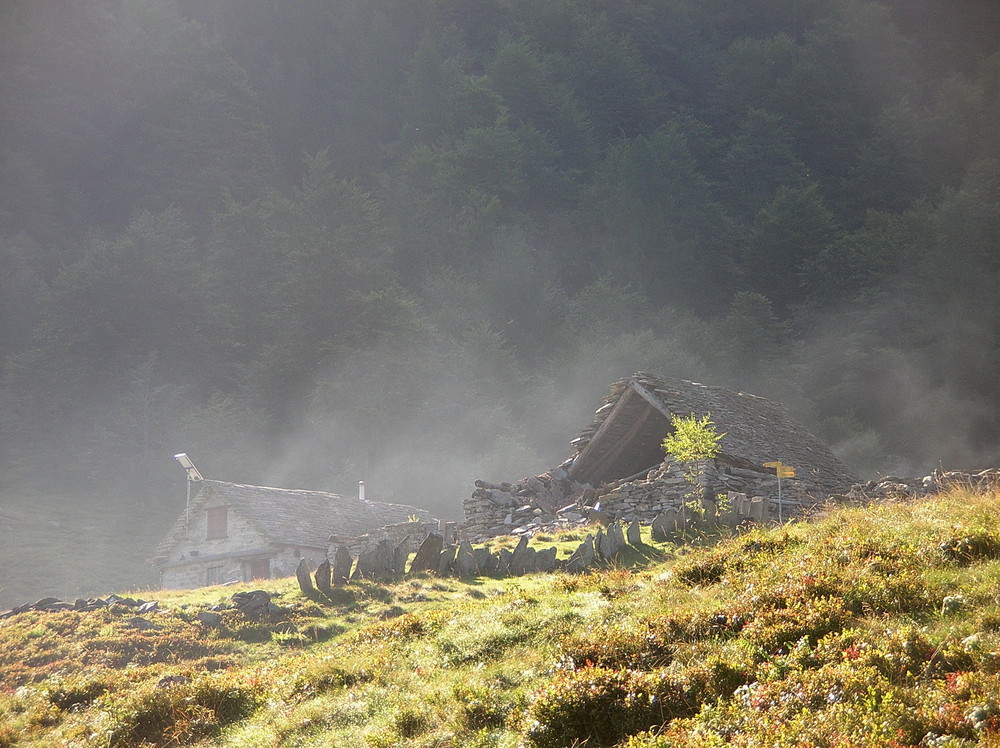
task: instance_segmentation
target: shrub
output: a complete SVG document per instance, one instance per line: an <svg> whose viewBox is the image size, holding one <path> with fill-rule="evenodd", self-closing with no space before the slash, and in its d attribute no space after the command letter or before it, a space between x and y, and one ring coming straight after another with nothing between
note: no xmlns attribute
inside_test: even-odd
<svg viewBox="0 0 1000 748"><path fill-rule="evenodd" d="M973 664L973 656L962 648L960 642L943 642L935 646L916 626L908 625L897 628L884 630L874 634L850 630L824 638L816 648L816 655L824 662L845 662L859 668L867 668L878 672L880 676L895 684L908 684L915 678L924 678L970 668Z"/></svg>
<svg viewBox="0 0 1000 748"><path fill-rule="evenodd" d="M398 710L393 716L392 723L394 729L402 738L412 738L426 731L429 725L429 720L426 714L411 707L405 707Z"/></svg>
<svg viewBox="0 0 1000 748"><path fill-rule="evenodd" d="M660 637L670 640L678 640L684 642L692 642L709 639L730 639L738 635L753 618L753 613L739 608L724 608L720 609L662 616L650 620L648 626Z"/></svg>
<svg viewBox="0 0 1000 748"><path fill-rule="evenodd" d="M485 729L502 727L506 722L514 707L506 692L497 688L490 688L483 684L463 684L453 686L452 694L459 705L459 721L464 729L476 731Z"/></svg>
<svg viewBox="0 0 1000 748"><path fill-rule="evenodd" d="M353 638L359 643L366 644L389 641L408 641L423 635L427 633L435 627L436 623L433 617L419 616L408 613L399 616L371 624L357 631Z"/></svg>
<svg viewBox="0 0 1000 748"><path fill-rule="evenodd" d="M673 568L673 576L680 582L691 586L710 585L720 582L726 570L725 559L715 554L706 553L702 554L696 554L676 562Z"/></svg>
<svg viewBox="0 0 1000 748"><path fill-rule="evenodd" d="M773 652L806 638L811 645L815 645L820 639L828 634L842 630L852 619L850 612L844 608L842 601L836 598L821 598L817 599L796 600L787 608L761 610L741 632L741 636L768 652Z"/></svg>
<svg viewBox="0 0 1000 748"><path fill-rule="evenodd" d="M288 698L313 698L322 694L350 687L356 684L371 681L371 674L366 672L358 672L346 669L340 659L328 658L308 658L304 668L295 674L291 681L288 693Z"/></svg>
<svg viewBox="0 0 1000 748"><path fill-rule="evenodd" d="M80 675L60 676L51 677L45 681L42 690L44 697L52 704L62 710L68 710L81 706L88 706L95 700L110 690L113 684L108 676L97 676Z"/></svg>
<svg viewBox="0 0 1000 748"><path fill-rule="evenodd" d="M904 568L890 568L884 572L863 573L856 576L852 583L842 591L845 606L855 614L879 615L889 613L914 613L930 611L937 607L938 601L916 569Z"/></svg>
<svg viewBox="0 0 1000 748"><path fill-rule="evenodd" d="M985 531L980 530L963 536L950 538L938 544L938 550L946 560L963 565L967 565L977 561L1000 558L1000 539L993 534Z"/></svg>
<svg viewBox="0 0 1000 748"><path fill-rule="evenodd" d="M645 627L634 625L607 627L576 632L566 638L561 644L561 660L573 667L594 666L615 669L651 669L665 666L672 660L676 647L668 630L652 626Z"/></svg>
<svg viewBox="0 0 1000 748"><path fill-rule="evenodd" d="M82 660L86 664L98 664L107 667L119 669L129 665L145 665L201 658L214 653L223 647L217 643L204 640L192 629L184 632L118 632L111 635L95 637L84 643Z"/></svg>
<svg viewBox="0 0 1000 748"><path fill-rule="evenodd" d="M230 682L222 677L210 677L193 682L123 694L102 705L109 717L111 725L108 731L108 748L134 748L147 745L180 745L215 736L227 725L249 717L257 708L262 700L256 690Z"/></svg>
<svg viewBox="0 0 1000 748"><path fill-rule="evenodd" d="M697 713L705 693L705 681L667 670L650 673L594 667L562 673L536 696L529 707L527 737L530 744L539 748L563 748L576 742L597 748L601 746L612 746L628 736L678 717Z"/></svg>

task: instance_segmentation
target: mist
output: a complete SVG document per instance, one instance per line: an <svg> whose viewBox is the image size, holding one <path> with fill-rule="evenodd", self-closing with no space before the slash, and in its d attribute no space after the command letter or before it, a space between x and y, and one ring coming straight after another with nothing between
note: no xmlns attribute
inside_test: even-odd
<svg viewBox="0 0 1000 748"><path fill-rule="evenodd" d="M1000 232L1000 17L993 6L859 0L751 8L734 0L709 9L680 0L652 3L647 13L597 2L399 4L392 2L269 3L228 0L17 0L0 6L0 526L6 569L0 600L90 594L154 583L146 560L185 504L184 476L171 455L186 451L209 479L354 494L363 479L370 499L415 505L456 521L476 479L515 480L559 465L615 380L641 370L743 390L778 400L863 476L995 465L1000 456L1000 269L995 250Z"/></svg>

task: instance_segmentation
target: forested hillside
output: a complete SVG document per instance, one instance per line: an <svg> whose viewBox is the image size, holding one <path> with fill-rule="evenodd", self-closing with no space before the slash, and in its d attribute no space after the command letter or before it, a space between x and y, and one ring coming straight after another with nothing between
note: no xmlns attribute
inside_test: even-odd
<svg viewBox="0 0 1000 748"><path fill-rule="evenodd" d="M186 450L210 478L346 491L364 477L376 498L421 504L442 515L455 515L473 477L513 479L558 463L613 379L640 369L738 388L779 399L861 473L997 464L1000 438L1000 24L995 2L915 0L215 0L4 0L0 13L0 489L90 492L159 527L183 506L183 475L169 457Z"/></svg>

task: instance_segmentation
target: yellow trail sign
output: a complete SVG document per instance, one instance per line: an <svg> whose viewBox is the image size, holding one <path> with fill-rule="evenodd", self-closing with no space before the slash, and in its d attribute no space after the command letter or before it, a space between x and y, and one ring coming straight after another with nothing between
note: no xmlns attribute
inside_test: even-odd
<svg viewBox="0 0 1000 748"><path fill-rule="evenodd" d="M797 474L793 466L786 465L778 461L763 463L763 466L774 468L778 478L785 478L793 477Z"/></svg>

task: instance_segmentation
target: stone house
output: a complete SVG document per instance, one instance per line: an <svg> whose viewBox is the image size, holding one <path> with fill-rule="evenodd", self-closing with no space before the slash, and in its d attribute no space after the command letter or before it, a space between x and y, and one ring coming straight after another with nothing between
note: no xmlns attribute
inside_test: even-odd
<svg viewBox="0 0 1000 748"><path fill-rule="evenodd" d="M752 506L756 521L783 520L805 513L834 494L847 493L858 479L820 440L792 420L783 406L761 397L714 386L640 372L614 383L590 424L571 442L572 456L549 472L510 483L496 484L478 480L475 492L464 502L466 536L477 539L550 523L565 517L583 517L592 507L615 519L650 521L660 513L675 511L690 498L691 486L684 478L684 467L673 463L665 457L661 442L671 430L671 416L710 416L722 438L718 458L703 466L702 495L727 499L731 495L747 517ZM775 470L765 464L779 462L795 469L795 478L783 480L780 493Z"/></svg>
<svg viewBox="0 0 1000 748"><path fill-rule="evenodd" d="M566 465L567 476L572 480L596 486L642 476L665 461L661 441L671 430L670 416L709 415L719 432L724 433L718 462L735 468L765 473L764 463L778 461L796 468L797 478L807 492L821 496L847 491L857 479L829 448L803 427L792 420L783 406L761 397L724 388L639 372L612 385L610 394L595 414L594 421L570 443L575 452Z"/></svg>
<svg viewBox="0 0 1000 748"><path fill-rule="evenodd" d="M212 480L193 481L194 492L188 508L179 517L150 560L159 570L161 586L167 588L190 588L230 582L272 578L293 575L300 558L325 559L331 535L351 539L386 525L407 521L411 517L430 519L426 511L409 506L370 501L360 497L347 497L326 492L245 485Z"/></svg>

